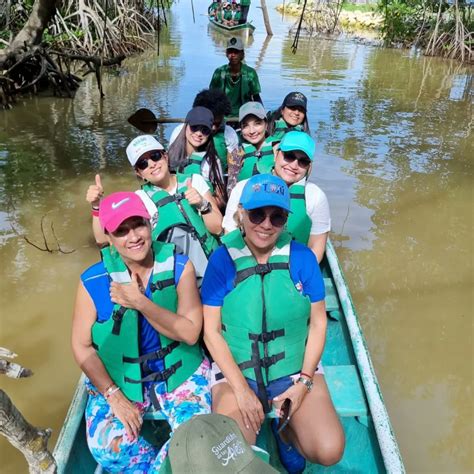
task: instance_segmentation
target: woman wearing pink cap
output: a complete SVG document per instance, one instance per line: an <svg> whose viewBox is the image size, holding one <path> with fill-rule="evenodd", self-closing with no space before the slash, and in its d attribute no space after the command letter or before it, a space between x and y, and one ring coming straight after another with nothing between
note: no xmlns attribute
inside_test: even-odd
<svg viewBox="0 0 474 474"><path fill-rule="evenodd" d="M99 464L108 472L132 472L137 473L158 472L167 452L167 443L159 450L140 435L143 413L152 403L162 411L172 430L195 415L210 412L210 394L208 386L209 364L197 343L201 330L203 316L192 263L184 255L176 255L173 244L152 241L149 213L138 195L130 192L113 193L100 202L99 221L110 245L102 250L102 261L92 266L83 273L78 288L73 318L72 345L75 360L87 377L86 385L89 395L86 410L87 441L92 454Z"/></svg>

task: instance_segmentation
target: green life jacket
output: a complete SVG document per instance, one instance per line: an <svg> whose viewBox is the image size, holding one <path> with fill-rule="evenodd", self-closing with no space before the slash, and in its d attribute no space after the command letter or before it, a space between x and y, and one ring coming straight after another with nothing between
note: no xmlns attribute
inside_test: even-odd
<svg viewBox="0 0 474 474"><path fill-rule="evenodd" d="M271 137L266 140L273 144L277 143L281 141L285 133L292 131L304 131L302 125L291 126L290 127L282 117L274 122L274 131Z"/></svg>
<svg viewBox="0 0 474 474"><path fill-rule="evenodd" d="M249 178L256 174L271 173L274 165L274 152L271 143L265 141L257 152L256 147L249 143L243 143L242 145L244 152L242 168L241 169L238 176L237 181L241 181Z"/></svg>
<svg viewBox="0 0 474 474"><path fill-rule="evenodd" d="M281 377L296 373L301 370L305 350L311 307L309 298L300 294L291 278L289 268L291 236L285 232L281 234L271 255L266 264L258 264L245 242L238 228L222 239L234 263L236 270L235 288L224 299L222 310L222 333L236 362L246 378L256 381L259 388L259 397L264 407L268 406L264 388L270 382Z"/></svg>
<svg viewBox="0 0 474 474"><path fill-rule="evenodd" d="M221 162L222 166L223 173L227 173L227 167L228 169L227 160L227 149L225 139L224 129L217 132L213 137L214 146L217 154Z"/></svg>
<svg viewBox="0 0 474 474"><path fill-rule="evenodd" d="M306 207L305 186L300 184L294 184L289 187L291 203L291 213L289 213L287 224L287 231L290 232L293 238L302 244L307 245L309 240L312 223L311 219L307 213Z"/></svg>
<svg viewBox="0 0 474 474"><path fill-rule="evenodd" d="M194 152L189 156L184 164L180 166L180 167L177 171L181 173L193 174L197 174L202 175L201 166L202 168L202 162L205 156L206 152L205 151L201 152Z"/></svg>
<svg viewBox="0 0 474 474"><path fill-rule="evenodd" d="M165 381L169 392L174 390L191 376L201 364L203 357L200 347L196 344L192 346L171 339L159 333L161 349L155 352L140 355L139 346L139 313L135 310L115 304L110 318L103 322L96 321L92 327L92 340L98 354L111 378L129 400L143 402L142 383ZM153 242L154 265L151 283L152 302L175 313L178 301L174 275L174 245L157 242ZM107 247L101 251L105 267L112 281L124 284L129 283L131 279L127 268L121 257L114 247ZM149 373L142 370L147 361L163 358L165 370Z"/></svg>
<svg viewBox="0 0 474 474"><path fill-rule="evenodd" d="M199 241L204 252L207 257L218 247L218 242L208 230L201 216L195 208L184 197L184 193L187 188L186 181L193 178L191 174L183 174L177 173L177 190L175 194L171 195L166 191L149 183L142 186L142 188L154 203L158 210L158 221L152 232L152 236L154 240L165 240L169 231L174 227L180 227L186 229L195 239Z"/></svg>

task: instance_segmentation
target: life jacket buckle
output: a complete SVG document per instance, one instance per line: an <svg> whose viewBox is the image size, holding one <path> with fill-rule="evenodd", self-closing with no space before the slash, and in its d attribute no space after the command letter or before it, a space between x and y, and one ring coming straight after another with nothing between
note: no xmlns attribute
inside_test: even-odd
<svg viewBox="0 0 474 474"><path fill-rule="evenodd" d="M255 273L260 275L264 275L270 273L271 271L271 267L268 263L266 264L257 264L255 267Z"/></svg>
<svg viewBox="0 0 474 474"><path fill-rule="evenodd" d="M284 358L285 354L285 352L281 352L281 353L270 356L265 357L261 359L261 366L266 369L272 365L276 364L279 361Z"/></svg>
<svg viewBox="0 0 474 474"><path fill-rule="evenodd" d="M260 339L262 343L267 343L279 337L283 337L285 333L284 329L280 329L282 330L273 330L269 332L262 333Z"/></svg>

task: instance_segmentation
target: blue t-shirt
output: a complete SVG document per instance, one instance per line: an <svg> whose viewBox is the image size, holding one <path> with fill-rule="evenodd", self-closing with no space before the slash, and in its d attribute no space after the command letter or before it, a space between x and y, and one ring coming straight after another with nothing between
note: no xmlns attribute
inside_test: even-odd
<svg viewBox="0 0 474 474"><path fill-rule="evenodd" d="M92 299L96 308L98 321L105 321L110 318L112 313L114 304L110 298L110 279L105 269L104 263L101 261L88 268L81 276L81 280ZM140 354L146 354L153 351L159 350L161 346L160 342L159 335L155 328L139 313L140 335L139 342ZM177 286L186 264L189 259L186 255L176 254L175 259L174 273L175 277L175 285ZM148 365L151 370L163 370L162 361L154 361ZM152 280L151 275L144 295L151 299L151 293L150 284Z"/></svg>
<svg viewBox="0 0 474 474"><path fill-rule="evenodd" d="M317 260L313 252L309 248L302 244L295 241L290 242L290 258L289 262L290 270L290 276L296 287L303 295L308 296L312 303L323 300L325 296L325 292L324 283ZM226 248L223 245L213 252L209 260L208 265L203 280L201 288L201 295L202 303L211 306L222 306L225 296L234 289L234 282L236 275L236 270L233 262Z"/></svg>

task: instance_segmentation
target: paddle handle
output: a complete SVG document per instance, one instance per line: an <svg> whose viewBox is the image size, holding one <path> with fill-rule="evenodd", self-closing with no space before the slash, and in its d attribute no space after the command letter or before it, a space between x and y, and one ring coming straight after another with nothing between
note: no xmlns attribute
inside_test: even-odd
<svg viewBox="0 0 474 474"><path fill-rule="evenodd" d="M161 118L157 118L148 120L145 119L141 121L146 124L151 124L155 123L156 124L177 123L183 123L185 122L185 118L177 118L159 117ZM224 121L229 122L239 122L238 117L229 117Z"/></svg>

